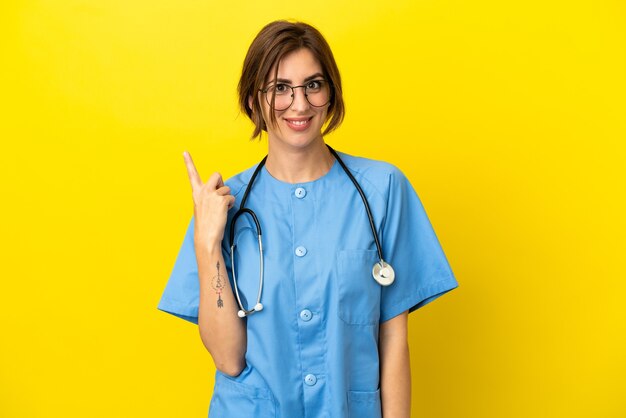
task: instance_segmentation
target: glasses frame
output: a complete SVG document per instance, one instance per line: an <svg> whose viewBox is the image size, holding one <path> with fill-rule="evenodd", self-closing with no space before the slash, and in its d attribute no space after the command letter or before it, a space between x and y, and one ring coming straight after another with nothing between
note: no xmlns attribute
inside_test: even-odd
<svg viewBox="0 0 626 418"><path fill-rule="evenodd" d="M323 107L331 103L332 99L332 87L328 80L324 78L315 78L317 79L309 80L305 85L291 86L285 83L276 83L271 85L264 89L259 89L259 91L263 93L269 106L276 111L284 111L288 109L292 106L295 99L295 89L300 88L304 88L304 95L306 100L310 105L314 107L319 108ZM310 102L308 98L307 89L307 84L317 81L322 81L327 84L329 89L328 94L329 94L328 101L322 105L315 105ZM271 100L267 94L270 89L278 85L283 85L291 89L291 101L289 105L283 109L279 109L272 105ZM275 103L275 93L272 98Z"/></svg>

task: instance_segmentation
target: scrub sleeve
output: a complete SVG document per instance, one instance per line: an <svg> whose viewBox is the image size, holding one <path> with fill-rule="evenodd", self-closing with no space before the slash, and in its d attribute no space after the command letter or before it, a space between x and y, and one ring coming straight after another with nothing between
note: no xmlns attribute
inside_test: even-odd
<svg viewBox="0 0 626 418"><path fill-rule="evenodd" d="M390 173L389 180L386 216L382 230L381 238L384 256L390 259L396 274L396 279L393 284L382 288L382 296L380 322L384 322L407 310L413 312L458 286L446 257L419 198L407 178L396 168Z"/></svg>

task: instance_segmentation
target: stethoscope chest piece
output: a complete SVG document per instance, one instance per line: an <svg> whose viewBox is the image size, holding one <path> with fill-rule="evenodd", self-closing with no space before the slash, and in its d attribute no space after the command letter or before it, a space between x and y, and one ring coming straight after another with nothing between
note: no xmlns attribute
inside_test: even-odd
<svg viewBox="0 0 626 418"><path fill-rule="evenodd" d="M383 260L379 260L381 261L375 263L372 270L373 279L382 286L386 286L390 285L394 282L395 278L395 274L394 270L391 265L390 265Z"/></svg>

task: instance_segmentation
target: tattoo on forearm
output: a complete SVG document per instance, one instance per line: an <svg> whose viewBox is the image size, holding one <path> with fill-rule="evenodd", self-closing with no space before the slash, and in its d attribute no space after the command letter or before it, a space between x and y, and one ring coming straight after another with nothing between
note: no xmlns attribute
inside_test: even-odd
<svg viewBox="0 0 626 418"><path fill-rule="evenodd" d="M217 305L218 309L223 307L223 300L221 299L221 295L224 288L224 284L223 277L220 272L220 265L219 260L216 265L217 271L217 275L213 277L212 282L212 286L218 296Z"/></svg>

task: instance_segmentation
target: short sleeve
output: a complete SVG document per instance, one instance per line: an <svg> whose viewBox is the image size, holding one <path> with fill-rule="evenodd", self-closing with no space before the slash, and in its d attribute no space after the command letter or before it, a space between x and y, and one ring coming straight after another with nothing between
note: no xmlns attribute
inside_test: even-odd
<svg viewBox="0 0 626 418"><path fill-rule="evenodd" d="M198 271L194 245L194 220L192 216L187 229L172 271L158 305L158 309L176 316L196 324L198 323L199 289Z"/></svg>
<svg viewBox="0 0 626 418"><path fill-rule="evenodd" d="M162 311L169 313L197 325L198 321L199 295L199 286L198 269L194 243L194 218L192 217L185 234L182 245L177 256L174 266L157 308ZM229 255L227 251L224 251L224 243L222 243L222 250L227 270L229 265Z"/></svg>
<svg viewBox="0 0 626 418"><path fill-rule="evenodd" d="M388 320L407 310L411 312L425 305L458 286L450 266L419 198L406 177L396 168L390 175L386 214L382 228L382 237L383 253L385 260L395 269L395 281L390 286L382 287L380 323Z"/></svg>

